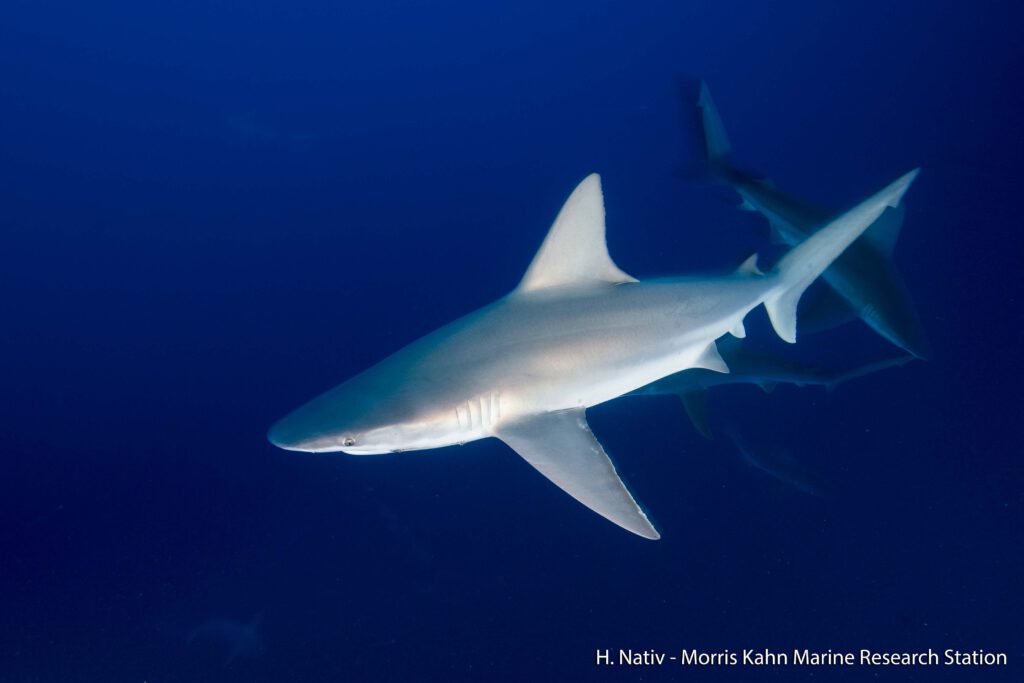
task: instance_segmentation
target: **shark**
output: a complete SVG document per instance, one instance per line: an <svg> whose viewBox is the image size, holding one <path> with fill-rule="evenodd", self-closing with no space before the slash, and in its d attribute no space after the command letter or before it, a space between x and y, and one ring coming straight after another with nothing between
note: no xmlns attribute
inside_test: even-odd
<svg viewBox="0 0 1024 683"><path fill-rule="evenodd" d="M930 352L929 344L906 287L893 262L892 256L905 214L904 204L887 209L865 233L864 237L849 247L822 275L829 288L817 297L809 297L802 312L802 329L808 331L832 327L857 317L885 339L918 358L926 358ZM697 104L704 135L706 163L712 177L732 187L742 198L741 209L760 212L768 221L773 242L791 246L799 243L816 230L827 224L833 213L779 189L769 180L739 169L731 160L731 142L706 83L701 82Z"/></svg>
<svg viewBox="0 0 1024 683"><path fill-rule="evenodd" d="M779 384L788 384L798 386L820 386L831 392L840 384L890 367L900 367L915 359L904 352L892 352L867 359L848 362L829 368L815 367L786 358L783 354L752 351L737 338L727 337L717 342L718 349L730 372L725 374L700 368L686 370L658 380L633 392L632 395L674 395L678 397L695 428L704 438L713 439L707 408L708 391L714 387L735 384L751 384L759 386L768 394Z"/></svg>
<svg viewBox="0 0 1024 683"><path fill-rule="evenodd" d="M888 208L897 206L918 172L913 170L816 231L781 257L767 273L758 269L756 253L733 273L714 277L677 277L641 281L620 269L610 257L606 242L606 213L600 176L591 173L569 195L518 285L509 294L422 337L349 380L302 405L272 425L267 434L270 443L290 451L373 455L447 447L491 437L502 441L551 482L591 510L623 528L648 540L661 536L616 472L612 461L588 425L586 410L690 367L728 373L715 341L725 335L744 336L744 317L763 304L776 333L786 342L796 342L797 303L808 286Z"/></svg>

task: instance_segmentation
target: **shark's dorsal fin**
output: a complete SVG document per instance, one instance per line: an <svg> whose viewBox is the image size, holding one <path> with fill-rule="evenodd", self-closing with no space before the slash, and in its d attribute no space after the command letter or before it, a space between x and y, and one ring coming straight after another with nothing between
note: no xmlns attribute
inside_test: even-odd
<svg viewBox="0 0 1024 683"><path fill-rule="evenodd" d="M615 284L638 281L617 267L608 254L605 236L605 211L599 174L591 174L579 184L564 204L516 291L525 292L568 285Z"/></svg>
<svg viewBox="0 0 1024 683"><path fill-rule="evenodd" d="M579 408L529 416L503 425L494 433L542 474L582 504L618 525L645 538L657 540L660 536L620 479L610 459L590 429L586 421L584 409Z"/></svg>

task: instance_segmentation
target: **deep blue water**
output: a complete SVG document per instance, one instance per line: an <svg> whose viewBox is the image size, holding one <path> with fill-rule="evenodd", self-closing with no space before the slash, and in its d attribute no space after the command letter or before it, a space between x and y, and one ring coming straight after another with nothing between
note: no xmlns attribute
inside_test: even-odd
<svg viewBox="0 0 1024 683"><path fill-rule="evenodd" d="M1023 680L1022 423L1021 133L1024 12L1013 2L626 3L306 2L49 3L14 0L0 15L0 681L743 680L931 680ZM896 256L934 346L933 358L866 377L837 389L733 387L712 393L713 419L738 425L761 448L783 446L830 485L827 497L806 496L744 465L727 439L701 439L671 397L622 399L590 410L591 424L664 535L656 544L622 532L566 497L494 439L455 449L370 458L284 452L265 441L266 428L285 412L419 336L506 293L517 282L564 198L592 170L604 175L611 255L638 277L729 269L755 248L767 251L763 225L720 188L679 178L698 158L692 108L683 95L696 77L708 79L742 164L770 174L780 186L836 209L851 204L912 167L920 166ZM595 668L596 649L957 649L1007 652L1005 668L876 670ZM832 360L888 351L888 344L859 323L799 340L794 358ZM191 630L216 618L245 622L261 614L262 652L230 660L216 639L187 640ZM748 327L754 343L781 349L758 311Z"/></svg>

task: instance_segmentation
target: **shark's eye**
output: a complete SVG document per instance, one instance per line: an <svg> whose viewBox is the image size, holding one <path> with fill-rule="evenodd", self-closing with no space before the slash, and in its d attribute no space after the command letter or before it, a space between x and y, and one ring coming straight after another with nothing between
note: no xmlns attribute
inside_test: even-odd
<svg viewBox="0 0 1024 683"><path fill-rule="evenodd" d="M343 445L346 447L350 447L355 445L355 441L352 437L347 437L343 439Z"/></svg>

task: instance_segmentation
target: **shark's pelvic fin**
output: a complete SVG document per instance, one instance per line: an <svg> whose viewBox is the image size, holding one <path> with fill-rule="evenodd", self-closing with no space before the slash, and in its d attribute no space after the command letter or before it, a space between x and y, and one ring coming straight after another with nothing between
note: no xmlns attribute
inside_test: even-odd
<svg viewBox="0 0 1024 683"><path fill-rule="evenodd" d="M730 371L726 363L721 356L714 341L712 341L703 351L699 357L694 362L692 367L697 368L702 368L727 375Z"/></svg>
<svg viewBox="0 0 1024 683"><path fill-rule="evenodd" d="M608 254L605 233L605 211L599 174L591 174L580 183L566 201L516 291L523 292L568 285L581 285L607 283L615 284L638 281L617 267Z"/></svg>
<svg viewBox="0 0 1024 683"><path fill-rule="evenodd" d="M585 411L581 408L535 415L501 426L495 434L548 479L584 505L618 525L645 538L655 540L661 537L618 476L612 462L587 425Z"/></svg>
<svg viewBox="0 0 1024 683"><path fill-rule="evenodd" d="M767 298L764 303L775 331L784 340L791 343L796 342L796 316L799 299L808 286L858 237L889 207L896 207L918 173L917 168L829 223L798 244L780 259L773 272L781 279L775 294Z"/></svg>

